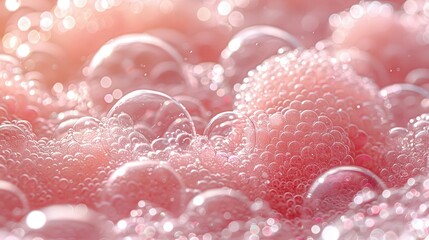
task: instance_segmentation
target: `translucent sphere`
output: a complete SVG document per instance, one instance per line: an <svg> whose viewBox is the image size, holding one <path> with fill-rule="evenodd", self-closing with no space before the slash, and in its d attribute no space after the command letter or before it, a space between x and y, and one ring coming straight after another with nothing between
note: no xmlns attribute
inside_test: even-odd
<svg viewBox="0 0 429 240"><path fill-rule="evenodd" d="M103 189L103 200L111 203L113 212L105 213L115 219L126 217L130 215L131 210L135 209L142 200L166 209L175 214L180 214L182 208L183 208L184 186L182 179L168 164L147 160L131 162L125 164L118 169L111 175Z"/></svg>
<svg viewBox="0 0 429 240"><path fill-rule="evenodd" d="M26 197L22 191L10 182L0 180L0 226L2 226L9 221L16 221L21 219L29 210L29 205Z"/></svg>
<svg viewBox="0 0 429 240"><path fill-rule="evenodd" d="M335 57L341 61L346 63L352 66L356 73L362 76L367 77L373 80L380 86L384 86L388 85L390 81L388 73L382 64L375 59L370 55L364 51L356 49L344 49L335 52Z"/></svg>
<svg viewBox="0 0 429 240"><path fill-rule="evenodd" d="M77 120L74 124L72 129L73 133L72 135L74 140L80 143L89 143L96 137L100 122L97 118L86 116L88 117L83 117Z"/></svg>
<svg viewBox="0 0 429 240"><path fill-rule="evenodd" d="M419 86L427 90L429 90L429 69L427 68L419 68L411 71L407 74L405 78L405 82L411 84Z"/></svg>
<svg viewBox="0 0 429 240"><path fill-rule="evenodd" d="M88 77L89 85L95 89L91 93L92 98L98 103L109 104L115 102L124 95L134 90L145 88L154 90L173 91L187 84L187 78L183 70L184 63L181 55L171 46L163 40L147 34L132 34L121 36L111 40L101 47L92 59L88 67L84 70L84 74Z"/></svg>
<svg viewBox="0 0 429 240"><path fill-rule="evenodd" d="M390 85L382 89L379 93L385 98L385 106L390 110L393 115L396 126L403 127L407 125L410 119L414 118L424 113L429 112L429 92L423 88L415 85L409 84L396 84Z"/></svg>
<svg viewBox="0 0 429 240"><path fill-rule="evenodd" d="M4 147L3 148L18 152L21 152L26 148L28 139L27 133L22 129L16 125L12 124L3 124L1 125L0 126L0 145Z"/></svg>
<svg viewBox="0 0 429 240"><path fill-rule="evenodd" d="M114 238L113 232L110 230L113 228L113 224L106 220L104 216L90 209L84 205L52 205L42 209L32 211L22 220L22 224L26 232L24 239L89 239L107 239Z"/></svg>
<svg viewBox="0 0 429 240"><path fill-rule="evenodd" d="M214 232L219 231L228 226L228 224L234 221L248 221L253 215L251 207L251 202L241 193L231 189L225 188L220 189L214 189L208 190L194 197L189 203L184 213L181 217L182 221L187 221L196 232Z"/></svg>
<svg viewBox="0 0 429 240"><path fill-rule="evenodd" d="M387 188L383 181L377 176L369 170L360 167L352 166L341 166L329 170L316 179L307 193L304 203L304 207L311 212L310 216L317 217L321 217L327 219L339 213L343 213L349 208L351 203L357 203L361 204L365 201L373 200L377 195L372 195L372 198L367 198L363 195L359 195L359 192L369 190L377 194L381 194L381 192Z"/></svg>
<svg viewBox="0 0 429 240"><path fill-rule="evenodd" d="M138 90L128 94L119 100L110 110L107 114L107 117L111 117L124 113L130 116L136 130L142 133L150 142L154 142L155 140L164 142L160 148L165 148L169 145L187 145L195 134L195 128L191 117L187 111L179 102L163 93L147 90Z"/></svg>
<svg viewBox="0 0 429 240"><path fill-rule="evenodd" d="M262 26L254 26L243 29L234 36L233 36L228 45L222 52L220 60L221 65L225 68L225 76L229 84L233 86L237 83L241 83L247 75L247 73L268 58L277 54L280 48L284 48L284 51L291 50L302 46L300 42L290 34L278 28L270 26L260 25Z"/></svg>
<svg viewBox="0 0 429 240"><path fill-rule="evenodd" d="M218 151L226 153L235 154L241 154L253 152L256 141L255 136L256 129L252 121L247 117L245 115L233 112L224 112L213 117L211 121L207 125L204 134L208 137L210 144Z"/></svg>

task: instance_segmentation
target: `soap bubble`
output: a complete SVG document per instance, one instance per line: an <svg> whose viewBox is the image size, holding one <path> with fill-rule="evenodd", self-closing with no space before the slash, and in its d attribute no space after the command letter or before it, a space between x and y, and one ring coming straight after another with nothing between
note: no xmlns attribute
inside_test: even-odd
<svg viewBox="0 0 429 240"><path fill-rule="evenodd" d="M159 38L165 41L176 49L180 54L183 58L184 62L194 64L200 61L198 54L190 43L188 37L182 33L178 31L171 28L157 28L155 29L149 29L146 33Z"/></svg>
<svg viewBox="0 0 429 240"><path fill-rule="evenodd" d="M410 71L406 76L404 82L407 83L415 85L423 88L427 90L429 90L429 69L425 68L420 68Z"/></svg>
<svg viewBox="0 0 429 240"><path fill-rule="evenodd" d="M380 86L384 86L388 85L391 80L386 70L383 65L370 55L364 51L356 49L344 49L335 52L335 56L341 61L346 63L350 65L356 73L362 76L367 77L373 80Z"/></svg>
<svg viewBox="0 0 429 240"><path fill-rule="evenodd" d="M2 149L9 149L17 152L21 152L25 149L27 145L28 137L27 133L22 129L16 125L12 124L5 123L0 125L0 145Z"/></svg>
<svg viewBox="0 0 429 240"><path fill-rule="evenodd" d="M147 90L138 90L128 94L119 100L111 109L107 114L107 117L112 117L124 113L129 115L134 124L134 128L141 133L151 142L157 140L161 140L165 142L165 145L175 144L180 146L187 145L195 134L195 128L191 117L187 111L179 102L163 93Z"/></svg>
<svg viewBox="0 0 429 240"><path fill-rule="evenodd" d="M208 137L209 141L213 146L216 150L223 152L235 154L240 154L249 153L253 151L256 141L255 136L256 129L252 121L247 117L245 115L233 112L224 112L217 115L208 123L204 132L204 135Z"/></svg>
<svg viewBox="0 0 429 240"><path fill-rule="evenodd" d="M97 135L97 131L99 127L100 122L97 118L86 116L88 117L83 117L77 120L76 121L73 126L72 131L73 131L72 135L74 140L80 143L91 143L91 142Z"/></svg>
<svg viewBox="0 0 429 240"><path fill-rule="evenodd" d="M11 221L15 221L20 220L20 218L24 216L29 210L29 205L26 197L22 191L10 182L0 180L0 226L3 226L6 222Z"/></svg>
<svg viewBox="0 0 429 240"><path fill-rule="evenodd" d="M106 220L104 216L90 209L85 205L52 205L42 209L32 211L22 220L22 224L26 232L24 239L89 239L108 239L114 237L112 229L114 224Z"/></svg>
<svg viewBox="0 0 429 240"><path fill-rule="evenodd" d="M103 200L111 202L114 212L111 213L113 218L121 218L129 216L131 210L135 209L141 200L146 201L155 205L163 208L175 214L180 214L182 208L184 193L184 185L180 176L167 164L163 162L157 162L145 159L144 160L131 162L125 164L119 168L111 175L103 189Z"/></svg>
<svg viewBox="0 0 429 240"><path fill-rule="evenodd" d="M220 62L225 69L225 75L230 85L233 86L237 83L240 83L250 70L254 69L258 65L267 58L277 54L280 48L284 48L287 50L291 50L302 46L300 42L293 36L281 29L270 26L261 25L259 26L254 26L243 29L234 36L232 38L228 44L227 48L224 49L221 55Z"/></svg>
<svg viewBox="0 0 429 240"><path fill-rule="evenodd" d="M196 231L205 233L206 232L214 232L219 231L227 227L230 222L237 221L248 221L253 215L251 207L251 203L244 195L237 191L226 188L222 188L220 189L214 189L208 190L194 197L189 203L184 213L181 217L182 221L185 221L192 225L191 228L194 227Z"/></svg>
<svg viewBox="0 0 429 240"><path fill-rule="evenodd" d="M172 46L160 39L148 34L131 34L121 36L111 40L101 47L94 56L86 69L85 74L88 77L89 85L95 89L91 94L92 98L98 103L111 104L133 90L144 89L173 91L168 94L173 94L182 87L187 85L187 77L184 73L184 63L182 57Z"/></svg>
<svg viewBox="0 0 429 240"><path fill-rule="evenodd" d="M424 113L429 112L429 92L426 90L418 86L404 83L405 84L396 84L390 85L382 89L380 93L385 100L385 106L390 110L393 115L396 126L402 127L406 126L410 119L414 118Z"/></svg>
<svg viewBox="0 0 429 240"><path fill-rule="evenodd" d="M68 68L70 65L68 62L68 58L62 49L53 43L49 42L43 42L33 45L32 45L30 54L24 59L22 65L24 69L28 72L35 71L40 73L43 77L43 83L46 85L53 86L58 80L62 79L63 82L67 80L66 77L69 77L71 75Z"/></svg>
<svg viewBox="0 0 429 240"><path fill-rule="evenodd" d="M76 122L81 118L86 117L85 114L82 113L76 110L70 110L59 113L55 121L57 121L57 126L55 130L53 131L53 135L52 137L56 139L61 139L67 136L69 132L73 127Z"/></svg>
<svg viewBox="0 0 429 240"><path fill-rule="evenodd" d="M316 179L308 191L304 203L304 207L311 212L311 215L326 218L332 217L339 213L343 213L349 208L351 203L361 204L372 200L380 193L387 188L383 181L377 176L369 170L355 166L341 166L329 170ZM367 199L366 195L360 194L361 191L370 196ZM375 194L368 193L368 190L374 192Z"/></svg>
<svg viewBox="0 0 429 240"><path fill-rule="evenodd" d="M129 54L137 60L132 66L145 68L150 66L153 67L160 63L169 61L174 62L180 65L183 61L179 53L171 46L169 44L158 38L147 34L131 34L127 35L123 35L111 40L101 47L92 59L89 65L88 74L92 75L95 74L99 75L102 70L108 71L110 66L117 70L127 70L127 63L122 63L118 60L125 60L121 58L126 54ZM143 64L146 66L138 66Z"/></svg>

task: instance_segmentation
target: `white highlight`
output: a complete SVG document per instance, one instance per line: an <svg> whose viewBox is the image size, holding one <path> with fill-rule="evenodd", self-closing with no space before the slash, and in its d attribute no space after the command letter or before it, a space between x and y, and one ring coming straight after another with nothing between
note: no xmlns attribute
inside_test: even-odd
<svg viewBox="0 0 429 240"><path fill-rule="evenodd" d="M225 1L221 1L223 2L220 2L217 8L218 13L223 16L227 16L232 10L232 8L229 2Z"/></svg>
<svg viewBox="0 0 429 240"><path fill-rule="evenodd" d="M26 223L29 228L34 229L39 229L43 227L46 223L46 217L44 213L40 211L31 211L33 212L29 213L26 219Z"/></svg>
<svg viewBox="0 0 429 240"><path fill-rule="evenodd" d="M19 9L21 5L21 0L6 0L5 2L5 6L8 11L13 12Z"/></svg>
<svg viewBox="0 0 429 240"><path fill-rule="evenodd" d="M330 225L325 228L324 229L322 233L322 239L327 240L338 240L340 235L340 233L338 229L335 227Z"/></svg>

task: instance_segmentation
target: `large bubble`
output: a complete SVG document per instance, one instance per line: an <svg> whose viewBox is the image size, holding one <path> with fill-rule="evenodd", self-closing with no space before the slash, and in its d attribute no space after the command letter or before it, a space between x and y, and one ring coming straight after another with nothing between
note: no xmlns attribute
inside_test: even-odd
<svg viewBox="0 0 429 240"><path fill-rule="evenodd" d="M91 87L98 89L91 92L91 96L97 103L108 104L115 102L124 95L134 90L145 88L146 89L159 90L160 88L175 91L180 86L185 86L187 83L187 78L183 71L184 64L182 56L171 46L163 40L147 34L132 34L121 36L111 40L101 47L94 56L86 69L84 69L84 73L87 77ZM174 87L167 87L165 86L176 86Z"/></svg>
<svg viewBox="0 0 429 240"><path fill-rule="evenodd" d="M382 89L379 93L385 98L385 106L390 110L393 115L395 124L400 127L405 127L410 120L411 119L429 111L429 92L425 89L421 87L415 85L403 83L401 84L396 84L390 85Z"/></svg>
<svg viewBox="0 0 429 240"><path fill-rule="evenodd" d="M227 48L224 49L221 55L220 62L225 69L225 75L228 81L231 86L242 81L249 71L253 69L264 60L273 55L277 54L279 49L284 48L285 51L301 47L301 43L294 37L290 34L281 29L270 26L261 25L259 26L254 26L243 29L234 36L232 38L228 44Z"/></svg>
<svg viewBox="0 0 429 240"><path fill-rule="evenodd" d="M146 159L146 160L132 162L124 164L111 175L104 187L102 195L104 200L112 204L112 208L107 214L115 219L129 216L131 210L135 209L138 205L140 201L145 201L168 210L173 213L180 214L182 208L183 208L184 186L182 179L167 163L151 161Z"/></svg>
<svg viewBox="0 0 429 240"><path fill-rule="evenodd" d="M387 188L382 180L369 170L360 167L352 166L342 166L340 167L332 168L317 178L307 193L304 203L304 208L310 212L310 214L313 218L320 217L326 220L335 215L345 212L349 208L351 203L361 204L365 201L369 201L375 199L375 197ZM364 197L367 195L371 196L371 192L365 195L357 194L362 191L371 191L375 193L371 197Z"/></svg>
<svg viewBox="0 0 429 240"><path fill-rule="evenodd" d="M26 197L22 191L10 182L0 180L0 226L3 226L6 222L11 221L16 221L23 217L29 210L29 205Z"/></svg>
<svg viewBox="0 0 429 240"><path fill-rule="evenodd" d="M171 145L182 146L187 145L195 134L195 128L191 117L185 108L174 99L165 94L159 92L147 90L138 90L128 94L119 100L111 109L107 114L107 118L124 113L130 116L136 130L142 133L153 145L154 149L161 150Z"/></svg>
<svg viewBox="0 0 429 240"><path fill-rule="evenodd" d="M256 141L255 137L256 131L254 124L248 117L240 113L228 112L224 112L215 116L207 125L204 133L208 138L210 143L214 148L215 150L229 154L236 154L236 155L249 153L253 152Z"/></svg>
<svg viewBox="0 0 429 240"><path fill-rule="evenodd" d="M228 226L228 224L234 221L248 221L253 215L251 207L251 202L241 193L231 189L225 188L220 189L214 189L208 190L194 197L189 203L183 215L181 216L182 220L188 222L195 231L210 232L219 231Z"/></svg>
<svg viewBox="0 0 429 240"><path fill-rule="evenodd" d="M26 231L24 239L105 239L115 238L112 231L113 224L106 220L104 216L90 209L84 205L53 205L48 207L30 212L22 221L23 227Z"/></svg>

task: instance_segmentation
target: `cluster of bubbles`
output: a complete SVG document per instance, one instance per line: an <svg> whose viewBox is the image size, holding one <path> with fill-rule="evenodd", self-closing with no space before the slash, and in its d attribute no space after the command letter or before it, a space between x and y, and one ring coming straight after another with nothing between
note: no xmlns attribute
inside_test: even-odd
<svg viewBox="0 0 429 240"><path fill-rule="evenodd" d="M0 29L3 36L0 64L0 239L358 239L363 238L386 239L425 238L429 232L428 198L429 120L429 67L424 60L429 51L427 0L409 0L402 4L395 3L340 1L332 7L324 1L294 1L213 0L195 1L186 8L175 0L149 1L58 0L56 4L49 1L33 4L26 0L6 0L0 9L7 21ZM284 21L285 14L300 24L291 25ZM65 47L81 38L81 42L74 48ZM143 15L147 22L136 24ZM185 24L174 22L180 16Z"/></svg>

